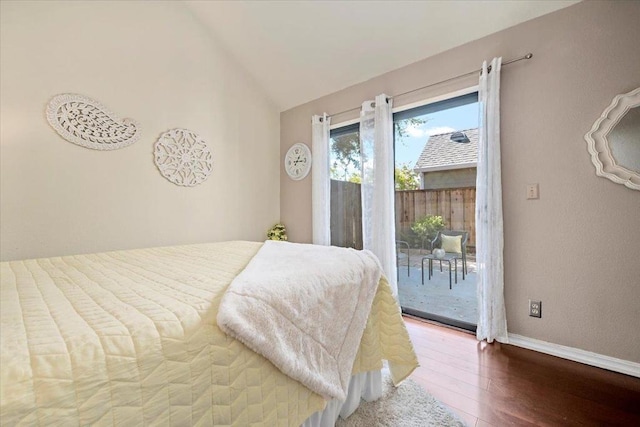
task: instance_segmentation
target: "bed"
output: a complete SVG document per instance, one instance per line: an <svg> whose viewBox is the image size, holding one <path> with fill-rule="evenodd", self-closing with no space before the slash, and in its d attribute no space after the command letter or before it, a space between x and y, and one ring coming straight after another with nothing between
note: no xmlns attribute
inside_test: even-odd
<svg viewBox="0 0 640 427"><path fill-rule="evenodd" d="M272 362L222 331L217 324L218 308L230 285L263 247L263 243L237 241L133 250L8 262L1 263L1 339L0 418L2 425L247 425L294 426L315 424L330 409L336 414L344 403L329 400L282 372ZM360 401L360 395L371 394L366 384L374 381L386 359L394 382L399 383L417 367L417 361L397 305L386 280L380 277L353 365L348 402Z"/></svg>

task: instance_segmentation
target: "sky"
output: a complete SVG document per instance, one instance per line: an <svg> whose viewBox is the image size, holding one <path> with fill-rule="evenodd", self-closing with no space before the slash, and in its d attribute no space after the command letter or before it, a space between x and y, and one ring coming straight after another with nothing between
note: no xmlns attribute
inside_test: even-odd
<svg viewBox="0 0 640 427"><path fill-rule="evenodd" d="M418 117L427 121L418 127L409 127L407 130L409 135L400 140L396 134L395 158L396 166L400 166L406 164L412 169L419 157L429 136L433 135L478 127L478 104L474 103L441 111Z"/></svg>
<svg viewBox="0 0 640 427"><path fill-rule="evenodd" d="M407 128L407 135L401 139L396 135L395 158L395 162L396 168L406 164L411 169L413 169L430 135L433 135L474 128L478 127L479 114L478 107L478 102L448 109L417 117L426 121L421 126ZM359 175L359 171L350 167L345 175L344 169L337 168L336 172L340 178L336 179L346 179L342 176L349 176L353 174ZM334 165L334 154L332 151L330 157L331 164Z"/></svg>

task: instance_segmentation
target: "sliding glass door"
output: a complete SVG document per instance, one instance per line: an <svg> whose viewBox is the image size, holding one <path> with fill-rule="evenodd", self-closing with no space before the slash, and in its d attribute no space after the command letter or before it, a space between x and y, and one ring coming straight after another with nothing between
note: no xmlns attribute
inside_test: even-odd
<svg viewBox="0 0 640 427"><path fill-rule="evenodd" d="M404 312L474 331L477 317L477 307L475 279L475 192L478 128L478 103L477 92L400 112L394 113L395 137L395 175L396 243L398 254L398 280L399 300Z"/></svg>
<svg viewBox="0 0 640 427"><path fill-rule="evenodd" d="M394 113L395 179L395 219L398 277L398 297L404 312L474 331L477 318L477 308L475 280L475 196L478 130L478 101L477 92ZM359 123L331 129L330 139L331 191L331 245L362 249L362 227ZM440 249L444 249L444 255L439 259Z"/></svg>

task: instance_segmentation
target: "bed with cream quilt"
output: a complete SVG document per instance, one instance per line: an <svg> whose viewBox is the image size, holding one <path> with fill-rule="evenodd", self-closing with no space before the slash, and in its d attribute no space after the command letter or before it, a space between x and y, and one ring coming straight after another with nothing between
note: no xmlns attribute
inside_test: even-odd
<svg viewBox="0 0 640 427"><path fill-rule="evenodd" d="M230 285L264 245L253 242L224 242L6 262L1 263L1 293L0 300L1 332L0 420L2 425L134 425L219 426L239 425L298 426L327 404L327 399L285 374L266 358L223 332L217 325L218 308ZM383 360L387 360L394 382L400 382L416 368L417 362L397 304L383 276L379 281L351 371L353 375L382 369Z"/></svg>

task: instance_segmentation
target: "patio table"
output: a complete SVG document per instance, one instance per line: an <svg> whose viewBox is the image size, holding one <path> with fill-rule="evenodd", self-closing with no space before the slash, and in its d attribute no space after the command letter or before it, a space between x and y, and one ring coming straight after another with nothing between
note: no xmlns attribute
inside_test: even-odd
<svg viewBox="0 0 640 427"><path fill-rule="evenodd" d="M428 264L429 280L431 280L433 265L433 260L448 262L449 266L449 279L450 289L452 289L451 261L454 261L455 281L457 285L457 261L461 256L461 254L447 253L441 258L436 257L434 254L430 254L423 256L421 261L422 273L422 283L424 286L424 264L425 260L428 260Z"/></svg>

